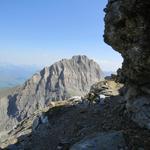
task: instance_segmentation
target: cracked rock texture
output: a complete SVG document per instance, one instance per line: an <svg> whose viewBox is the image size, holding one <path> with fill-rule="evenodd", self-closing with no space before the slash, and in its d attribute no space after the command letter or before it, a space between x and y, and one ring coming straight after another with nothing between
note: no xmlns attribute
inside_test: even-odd
<svg viewBox="0 0 150 150"><path fill-rule="evenodd" d="M87 137L74 145L69 149L72 150L108 150L112 149L110 150L124 149L126 146L124 138L122 133L120 132L114 131L116 132L112 131L114 132L111 131L111 132L98 133L94 135L92 135L88 137Z"/></svg>
<svg viewBox="0 0 150 150"><path fill-rule="evenodd" d="M150 109L149 100L150 102L150 8L150 1L144 0L109 0L108 4L105 10L106 13L105 18L105 31L104 38L105 42L109 44L115 50L119 52L122 56L124 60L122 65L122 69L118 69L118 75L120 82L126 83L125 84L126 89L125 93L125 97L127 101L127 107L128 111L130 111L132 115L132 119L136 122L142 127L149 127L150 121L149 117Z"/></svg>
<svg viewBox="0 0 150 150"><path fill-rule="evenodd" d="M24 119L31 116L36 110L42 110L51 105L52 101L64 100L69 98L73 96L83 96L89 92L91 85L98 81L102 79L102 72L98 64L85 56L73 56L72 59L64 59L56 63L49 67L44 68L40 73L35 74L32 78L25 82L25 83L18 91L13 94L7 96L0 99L0 131L7 131L11 129L17 125L17 122L21 122ZM0 139L4 138L5 133L1 132Z"/></svg>

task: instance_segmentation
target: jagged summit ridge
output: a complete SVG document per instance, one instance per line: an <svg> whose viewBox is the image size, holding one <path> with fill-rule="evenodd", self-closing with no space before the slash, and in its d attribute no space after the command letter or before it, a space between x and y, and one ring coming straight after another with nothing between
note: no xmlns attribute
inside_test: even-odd
<svg viewBox="0 0 150 150"><path fill-rule="evenodd" d="M36 74L29 80L25 83L24 88L25 90L28 86L30 88L34 88L33 85L36 86L34 94L38 94L43 93L47 100L49 99L52 100L61 100L69 98L70 96L74 96L78 95L82 96L89 91L91 83L95 83L96 82L102 78L102 72L97 63L92 60L88 59L88 57L83 55L84 56L79 55L77 56L73 56L72 59L63 59L60 61L55 63L51 66L50 67L46 67L39 73L41 74Z"/></svg>
<svg viewBox="0 0 150 150"><path fill-rule="evenodd" d="M72 96L83 96L89 92L91 85L101 80L103 74L98 64L92 60L85 56L78 56L74 56L70 59L64 59L55 63L49 67L46 67L38 73L34 74L31 79L25 82L23 86L19 90L19 91L13 94L6 97L0 99L0 119L3 118L3 122L0 122L0 131L6 130L6 125L8 130L10 129L25 118L31 116L35 111L39 109L43 109L50 105L51 101L55 101L68 99Z"/></svg>

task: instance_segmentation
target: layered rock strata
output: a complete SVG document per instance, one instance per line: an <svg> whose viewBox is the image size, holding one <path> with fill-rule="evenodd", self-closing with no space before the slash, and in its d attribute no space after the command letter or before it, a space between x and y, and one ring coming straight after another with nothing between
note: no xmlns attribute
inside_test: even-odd
<svg viewBox="0 0 150 150"><path fill-rule="evenodd" d="M35 74L32 78L25 82L25 83L18 91L11 95L5 96L7 97L0 98L0 131L8 131L14 127L20 122L26 118L30 117L36 110L41 110L45 109L51 105L51 102L54 101L64 100L69 98L73 96L82 96L89 92L90 87L93 83L97 82L102 79L102 72L98 64L92 60L87 58L86 56L75 56L70 59L64 59L56 63L49 67L44 68L40 73ZM3 139L5 132L0 132L0 139Z"/></svg>

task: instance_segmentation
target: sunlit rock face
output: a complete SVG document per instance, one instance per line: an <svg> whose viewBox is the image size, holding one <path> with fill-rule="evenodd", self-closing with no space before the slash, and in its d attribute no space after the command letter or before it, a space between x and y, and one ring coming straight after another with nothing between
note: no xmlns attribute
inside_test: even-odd
<svg viewBox="0 0 150 150"><path fill-rule="evenodd" d="M85 56L75 56L71 58L73 59L64 59L60 61L53 64L52 66L44 68L40 73L41 74L36 74L29 80L24 84L24 86L21 91L17 96L16 101L16 103L19 109L19 114L21 114L21 118L24 118L27 114L27 116L33 113L36 109L40 109L45 107L49 105L49 102L53 101L64 100L69 98L73 96L83 96L87 93L88 93L92 84L102 79L102 72L98 64L92 60Z"/></svg>
<svg viewBox="0 0 150 150"><path fill-rule="evenodd" d="M6 97L0 99L0 131L6 131L10 130L14 127L25 118L29 117L34 114L37 110L41 110L45 109L50 106L52 101L57 101L64 100L68 99L73 96L83 96L89 92L91 85L103 79L103 74L98 64L94 61L85 56L79 56L74 56L70 59L64 59L60 61L55 63L49 67L46 67L38 73L34 75L20 87L19 91L18 91L11 95L7 95ZM0 135L0 142L1 140L1 133Z"/></svg>
<svg viewBox="0 0 150 150"><path fill-rule="evenodd" d="M122 67L118 72L119 80L125 84L126 88L125 97L127 101L127 109L131 111L135 115L132 115L134 121L138 123L143 127L147 127L150 122L149 115L145 116L150 113L144 113L144 110L148 111L147 107L149 107L150 96L150 8L150 1L144 0L109 0L108 4L105 10L106 13L105 18L105 31L104 38L105 42L109 44L112 48L120 53L124 59ZM144 100L141 104L139 99ZM139 108L142 107L143 111ZM138 103L135 101L138 100ZM140 118L143 116L143 119Z"/></svg>

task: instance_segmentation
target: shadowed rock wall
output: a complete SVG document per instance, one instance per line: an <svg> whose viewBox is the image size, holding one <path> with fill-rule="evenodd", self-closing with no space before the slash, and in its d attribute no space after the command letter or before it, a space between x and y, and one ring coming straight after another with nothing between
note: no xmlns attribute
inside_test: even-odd
<svg viewBox="0 0 150 150"><path fill-rule="evenodd" d="M27 81L23 85L18 92L8 96L0 99L0 131L7 131L11 129L24 119L31 116L36 111L45 109L51 105L51 101L55 101L64 100L69 98L73 96L83 96L89 92L91 85L103 79L103 74L98 64L94 61L85 56L79 56L74 56L70 59L64 59L60 61L55 63L49 67L44 68L41 72L34 75ZM0 132L0 140L3 139Z"/></svg>
<svg viewBox="0 0 150 150"><path fill-rule="evenodd" d="M150 117L149 113L150 105L150 8L150 1L146 0L109 0L108 4L105 10L106 14L105 19L105 31L104 38L105 42L109 44L115 50L119 52L122 56L124 60L122 65L122 69L118 69L118 75L120 82L125 83L126 90L125 95L127 102L127 107L128 111L132 113L132 119L136 122L141 126L150 128L150 119L147 119Z"/></svg>

